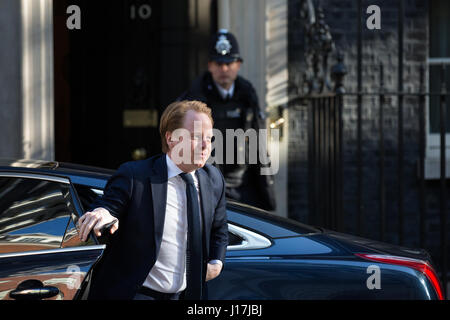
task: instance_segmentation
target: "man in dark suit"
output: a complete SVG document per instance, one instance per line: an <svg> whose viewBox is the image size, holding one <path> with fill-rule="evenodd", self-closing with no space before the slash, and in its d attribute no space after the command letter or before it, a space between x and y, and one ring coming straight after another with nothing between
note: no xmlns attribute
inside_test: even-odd
<svg viewBox="0 0 450 320"><path fill-rule="evenodd" d="M110 242L99 265L95 269L89 295L93 299L180 299L205 299L206 282L218 276L222 269L228 242L228 234L226 213L225 184L222 174L215 167L205 164L211 153L212 125L211 110L203 103L196 101L179 101L168 106L161 117L160 132L164 154L140 161L128 162L122 165L107 183L103 196L95 201L90 208L79 220L79 236L84 242L92 231L99 237L101 228L117 220L110 230Z"/></svg>

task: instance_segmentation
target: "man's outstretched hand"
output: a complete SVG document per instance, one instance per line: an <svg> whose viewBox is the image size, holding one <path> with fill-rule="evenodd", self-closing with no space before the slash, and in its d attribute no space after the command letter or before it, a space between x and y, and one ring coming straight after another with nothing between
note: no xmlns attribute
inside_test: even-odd
<svg viewBox="0 0 450 320"><path fill-rule="evenodd" d="M101 229L106 225L115 221L114 225L110 229L110 233L112 234L117 231L119 227L119 223L117 219L109 213L109 211L103 208L97 208L94 210L86 213L80 218L78 222L79 232L79 236L82 241L86 241L92 229L96 236L101 236Z"/></svg>

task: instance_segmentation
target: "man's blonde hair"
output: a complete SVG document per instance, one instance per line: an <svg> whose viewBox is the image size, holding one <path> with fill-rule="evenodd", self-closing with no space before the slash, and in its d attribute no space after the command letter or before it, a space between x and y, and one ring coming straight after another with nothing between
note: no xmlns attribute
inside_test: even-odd
<svg viewBox="0 0 450 320"><path fill-rule="evenodd" d="M190 110L206 114L211 121L212 126L213 125L212 112L210 108L204 103L199 101L192 101L184 100L182 101L177 101L172 103L166 108L161 116L160 123L160 132L162 148L163 153L167 153L169 151L169 147L166 141L166 132L172 132L177 129L182 128L186 113Z"/></svg>

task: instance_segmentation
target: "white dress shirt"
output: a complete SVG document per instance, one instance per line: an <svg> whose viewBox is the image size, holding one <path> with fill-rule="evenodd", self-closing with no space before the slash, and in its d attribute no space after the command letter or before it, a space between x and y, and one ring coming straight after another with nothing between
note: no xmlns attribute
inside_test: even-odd
<svg viewBox="0 0 450 320"><path fill-rule="evenodd" d="M169 293L175 293L186 289L186 256L187 232L186 185L183 179L178 175L184 171L177 167L167 154L166 159L168 172L167 203L160 251L154 266L145 280L143 286L160 292ZM200 194L198 180L195 171L191 172L198 194ZM221 260L213 260L209 263L218 264L222 264Z"/></svg>
<svg viewBox="0 0 450 320"><path fill-rule="evenodd" d="M220 86L218 83L214 82L219 92L219 93L222 97L225 100L228 95L231 99L232 95L233 97L235 85L234 82L232 83L231 87L227 90Z"/></svg>

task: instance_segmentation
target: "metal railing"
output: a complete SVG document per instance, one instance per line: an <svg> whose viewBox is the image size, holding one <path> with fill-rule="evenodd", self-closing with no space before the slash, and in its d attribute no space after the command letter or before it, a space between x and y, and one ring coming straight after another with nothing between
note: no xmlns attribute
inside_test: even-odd
<svg viewBox="0 0 450 320"><path fill-rule="evenodd" d="M447 291L448 267L447 220L446 153L446 126L448 93L446 89L445 72L450 59L430 59L418 69L416 75L419 80L419 89L414 92L405 92L403 76L404 55L403 44L404 0L399 0L398 35L398 71L397 92L386 91L384 65L379 65L379 88L374 92L363 92L362 23L362 0L356 0L358 9L357 40L357 92L345 92L342 81L347 71L340 56L338 64L330 71L335 84L333 92L323 93L326 86L318 86L322 89L317 94L312 90L300 97L301 104L308 106L308 196L310 222L335 230L344 231L348 221L346 206L350 205L344 201L344 190L347 181L356 179L356 234L366 236L365 224L367 220L364 196L366 192L364 183L363 118L363 101L368 98L375 100L378 107L378 119L370 119L377 124L377 136L375 150L378 155L377 168L370 168L378 171L378 211L379 239L383 241L391 230L387 230L388 224L397 226L396 235L399 245L405 245L405 227L409 222L405 216L406 208L411 213L410 203L405 207L405 192L411 191L404 188L414 188L418 195L418 207L411 210L417 212L418 228L417 233L419 246L428 250L426 244L428 236L426 226L429 217L426 201L428 187L425 174L427 123L427 100L434 96L439 99L440 172L439 181L439 251L433 257L437 265L445 292ZM416 141L419 145L416 157L418 161L418 174L417 185L405 184L405 159L405 146L409 149L410 139L405 142L405 111L410 113L410 108L416 108L414 112L418 115ZM385 142L387 133L391 137L396 135L396 186L394 195L389 194L390 198L396 196L398 221L392 221L388 208L387 192L392 193L392 182L387 189L386 150ZM356 153L351 155L345 151L347 145L344 139L344 129L346 125L343 115L344 110L356 107L356 124L348 124L356 127L356 139L350 141L355 144ZM431 66L440 67L440 92L427 92L425 82L425 68ZM385 124L385 111L388 99L397 102L395 106L397 122L386 129ZM320 52L312 51L314 76L318 76ZM322 71L325 77L317 81L316 77L310 82L309 89L314 88L314 83L326 84L327 69ZM343 175L352 164L357 177L347 177ZM323 30L328 31L322 13L319 25ZM323 61L327 61L329 51L323 51ZM350 98L357 101L353 105L346 103ZM314 38L314 34L308 34L307 37ZM315 29L310 27L304 30L310 31ZM394 104L390 103L390 111ZM388 160L392 160L391 153ZM393 132L385 130L397 130Z"/></svg>

